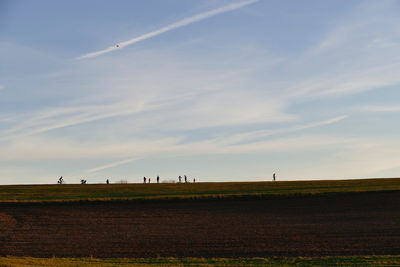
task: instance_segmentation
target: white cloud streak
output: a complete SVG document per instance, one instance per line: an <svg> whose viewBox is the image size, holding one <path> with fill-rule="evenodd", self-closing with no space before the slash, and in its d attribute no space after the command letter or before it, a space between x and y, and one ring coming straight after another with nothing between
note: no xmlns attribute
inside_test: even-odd
<svg viewBox="0 0 400 267"><path fill-rule="evenodd" d="M329 145L343 142L343 139L336 140L338 139L324 138L317 140L313 138L305 137L308 142L304 142L304 137L297 138L281 139L273 141L267 141L255 142L247 144L233 144L233 143L245 141L260 137L265 137L277 134L287 133L332 124L349 117L346 115L341 116L322 121L314 122L302 125L298 125L294 127L268 131L259 131L236 135L226 138L222 138L191 143L186 145L181 145L177 143L180 140L169 140L173 142L168 144L164 142L165 147L154 148L153 151L159 155L165 153L170 156L173 153L178 153L178 155L197 154L232 153L242 153L258 151L281 150L296 148L300 148L301 149L305 147L310 148L318 147L322 145ZM86 173L93 173L101 171L105 169L111 168L126 164L136 160L145 158L147 157L132 157L127 159L122 160L111 163L87 170ZM152 156L151 154L146 156Z"/></svg>
<svg viewBox="0 0 400 267"><path fill-rule="evenodd" d="M231 153L235 154L262 151L299 149L317 147L343 141L341 140L322 139L318 141L314 138L305 137L285 138L276 140L265 140L241 144L237 144L238 142L249 141L256 138L297 131L332 124L344 119L348 116L345 115L321 121L313 122L288 128L272 130L250 132L223 138L205 140L186 144L181 144L182 138L152 139L138 139L134 141L115 143L105 143L100 146L95 142L83 143L59 139L55 140L51 139L37 138L21 140L17 143L6 146L0 154L0 160L8 160L17 159L21 160L38 159L68 159L81 158L79 159L107 158L120 159L113 162L85 170L84 173L97 173L103 170L120 166L138 160L156 156L160 157L173 156L215 154L222 154ZM311 145L313 139L316 146ZM304 138L308 141L304 142Z"/></svg>
<svg viewBox="0 0 400 267"><path fill-rule="evenodd" d="M35 135L53 130L105 119L127 115L133 115L138 113L155 109L163 105L163 103L147 103L146 107L143 103L130 103L119 102L111 104L105 105L82 106L58 108L41 111L34 113L26 114L11 118L0 119L1 121L19 120L23 122L4 131L0 131L0 141L9 139Z"/></svg>
<svg viewBox="0 0 400 267"><path fill-rule="evenodd" d="M292 127L279 129L269 130L263 130L234 135L228 138L223 139L225 143L233 143L244 142L253 139L266 137L294 132L326 125L332 124L338 122L347 118L347 115L340 116L329 119L322 121L313 122L306 124L300 125L296 125Z"/></svg>
<svg viewBox="0 0 400 267"><path fill-rule="evenodd" d="M222 7L215 9L189 17L185 18L181 20L156 30L147 33L129 40L118 43L118 46L114 45L105 49L85 54L78 57L77 59L82 59L95 57L121 49L125 47L145 40L156 36L175 29L197 22L220 14L239 9L251 4L258 2L260 0L249 0L241 2L235 3Z"/></svg>
<svg viewBox="0 0 400 267"><path fill-rule="evenodd" d="M134 157L136 158L131 158L119 161L104 165L94 168L90 169L85 172L89 173L95 173L105 169L111 168L126 164L134 161L139 159L141 158Z"/></svg>

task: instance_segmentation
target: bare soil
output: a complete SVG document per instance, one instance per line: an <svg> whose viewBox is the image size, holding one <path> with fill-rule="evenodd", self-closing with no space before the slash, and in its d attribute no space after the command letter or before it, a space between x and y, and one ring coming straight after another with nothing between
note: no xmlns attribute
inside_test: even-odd
<svg viewBox="0 0 400 267"><path fill-rule="evenodd" d="M0 203L0 255L43 257L159 257L249 257L296 256L377 255L400 255L400 191L387 192L344 193L308 196L277 196L261 199L231 199L156 201L120 201L98 202L44 203Z"/></svg>

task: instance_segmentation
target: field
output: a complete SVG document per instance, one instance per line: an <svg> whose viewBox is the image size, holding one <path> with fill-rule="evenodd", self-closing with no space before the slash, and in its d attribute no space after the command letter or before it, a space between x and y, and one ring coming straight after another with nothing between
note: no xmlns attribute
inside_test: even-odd
<svg viewBox="0 0 400 267"><path fill-rule="evenodd" d="M164 260L165 266L178 264L185 265L198 261L197 267L203 260L204 266L242 260L255 265L276 264L296 264L298 260L324 266L327 261L348 266L346 262L361 262L372 264L379 262L396 265L399 261L400 249L400 179L373 179L365 180L297 182L165 184L79 185L0 186L0 257L0 263L39 260L25 257L45 258L49 261L81 261L90 266L90 262L101 261L104 266L112 266L112 259L128 265L130 260L144 265ZM306 259L297 257L312 257Z"/></svg>
<svg viewBox="0 0 400 267"><path fill-rule="evenodd" d="M303 181L281 182L243 182L221 183L214 183L148 184L113 184L107 185L103 184L69 185L18 185L0 186L0 202L41 202L95 200L145 200L150 199L211 198L254 197L258 197L276 195L294 195L317 194L352 192L391 191L400 190L400 178L393 179L336 180L326 181Z"/></svg>

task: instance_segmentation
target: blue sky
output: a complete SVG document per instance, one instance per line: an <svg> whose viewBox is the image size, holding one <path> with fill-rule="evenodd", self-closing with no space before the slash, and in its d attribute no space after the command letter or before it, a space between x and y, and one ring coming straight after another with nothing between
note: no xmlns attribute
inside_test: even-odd
<svg viewBox="0 0 400 267"><path fill-rule="evenodd" d="M374 1L306 1L220 0L188 1L184 0L114 1L0 1L0 184L53 183L62 175L68 183L78 183L82 177L93 183L125 179L131 182L141 182L143 176L152 177L160 175L161 180L169 180L185 174L200 181L251 181L270 180L274 172L279 180L363 178L370 177L398 177L400 172L400 128L399 124L400 106L400 2L392 0Z"/></svg>

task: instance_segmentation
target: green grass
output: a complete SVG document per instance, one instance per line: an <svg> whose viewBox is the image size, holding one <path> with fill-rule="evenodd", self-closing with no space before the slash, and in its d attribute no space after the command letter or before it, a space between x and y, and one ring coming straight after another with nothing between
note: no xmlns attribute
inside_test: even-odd
<svg viewBox="0 0 400 267"><path fill-rule="evenodd" d="M0 266L15 266L19 267L26 266L112 266L400 266L400 256L351 256L349 257L328 257L304 258L300 257L296 258L238 258L234 259L220 258L166 258L144 259L132 259L128 258L110 259L82 258L41 258L19 257L0 257Z"/></svg>
<svg viewBox="0 0 400 267"><path fill-rule="evenodd" d="M210 198L241 197L262 197L276 195L282 195L287 196L294 195L321 194L347 192L388 191L395 191L400 190L400 178L382 179L339 180L317 181L264 182L239 182L219 183L155 184L112 184L108 185L102 184L70 185L6 185L0 186L0 202L36 202L59 201L106 200L130 200L134 199L139 200L153 199Z"/></svg>

